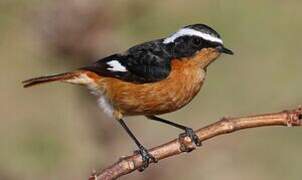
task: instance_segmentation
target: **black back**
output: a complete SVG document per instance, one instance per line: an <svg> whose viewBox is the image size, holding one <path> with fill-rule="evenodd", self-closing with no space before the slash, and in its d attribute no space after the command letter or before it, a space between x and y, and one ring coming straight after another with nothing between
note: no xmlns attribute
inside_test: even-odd
<svg viewBox="0 0 302 180"><path fill-rule="evenodd" d="M200 37L194 36L185 35L179 37L170 43L164 43L164 39L160 39L148 42L143 43L132 47L122 54L116 54L109 56L97 61L93 64L89 66L80 69L92 71L102 76L115 78L123 80L128 82L139 83L147 83L159 81L165 79L169 74L171 70L171 60L177 58L189 57L193 56L196 52L204 48L220 46L222 44L206 40ZM194 25L185 26L184 28L189 28L205 33L209 34L215 37L220 38L219 34L211 28L203 24L196 24ZM110 65L110 62L116 60L122 67L124 71L115 70L114 71Z"/></svg>
<svg viewBox="0 0 302 180"><path fill-rule="evenodd" d="M169 52L165 48L165 46L162 46L162 40L155 40L138 45L133 47L129 49L123 54L115 54L102 59L89 66L80 69L90 70L102 76L108 77L112 77L124 80L125 81L137 83L146 83L153 82L161 80L165 78L169 75L171 68L171 57ZM107 63L114 60L118 61L127 71L123 72L119 71L114 71L110 70L111 65L110 67Z"/></svg>

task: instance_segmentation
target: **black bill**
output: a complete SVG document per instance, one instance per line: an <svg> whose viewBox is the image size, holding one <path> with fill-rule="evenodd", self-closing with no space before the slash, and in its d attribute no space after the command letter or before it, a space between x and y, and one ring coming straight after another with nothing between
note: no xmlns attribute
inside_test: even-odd
<svg viewBox="0 0 302 180"><path fill-rule="evenodd" d="M235 54L233 52L233 51L223 46L220 46L216 48L220 51L219 52L231 55Z"/></svg>

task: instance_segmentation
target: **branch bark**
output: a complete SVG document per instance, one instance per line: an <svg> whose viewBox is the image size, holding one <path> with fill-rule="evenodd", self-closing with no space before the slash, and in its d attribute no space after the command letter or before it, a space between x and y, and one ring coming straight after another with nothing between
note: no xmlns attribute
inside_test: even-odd
<svg viewBox="0 0 302 180"><path fill-rule="evenodd" d="M214 137L244 129L261 127L266 126L285 126L289 127L302 125L302 108L300 107L292 110L288 110L276 113L264 114L251 116L241 117L227 118L223 118L215 123L209 125L201 128L195 131L196 135L201 139L199 140L205 141ZM117 179L117 178L130 173L141 167L142 163L141 155L133 155L121 158L117 162L110 166L102 170L93 173L89 178L89 180L108 180ZM195 145L190 138L186 137L180 137L171 141L151 149L149 151L158 161L166 158L180 154L184 152L190 152L196 149Z"/></svg>

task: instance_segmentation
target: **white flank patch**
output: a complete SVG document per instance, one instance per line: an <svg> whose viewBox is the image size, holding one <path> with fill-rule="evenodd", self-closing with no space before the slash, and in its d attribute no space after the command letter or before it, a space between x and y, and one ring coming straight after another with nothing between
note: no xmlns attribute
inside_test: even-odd
<svg viewBox="0 0 302 180"><path fill-rule="evenodd" d="M87 75L83 73L79 75L80 76L75 77L72 79L65 80L65 82L71 83L73 84L77 84L86 85L90 90L95 91L97 90L97 85L94 81L94 80L87 76Z"/></svg>
<svg viewBox="0 0 302 180"><path fill-rule="evenodd" d="M116 60L113 60L106 63L110 66L112 67L106 69L109 69L107 70L113 71L126 72L127 70L121 63Z"/></svg>
<svg viewBox="0 0 302 180"><path fill-rule="evenodd" d="M197 36L209 41L216 42L223 44L223 41L219 38L209 34L198 31L193 29L187 28L183 28L181 29L169 37L164 40L163 43L166 44L174 42L176 39L182 36Z"/></svg>
<svg viewBox="0 0 302 180"><path fill-rule="evenodd" d="M74 84L80 84L85 85L90 89L92 93L98 97L98 105L101 107L105 114L109 116L109 117L113 117L114 108L113 107L107 99L104 94L102 90L98 88L97 84L95 83L93 79L90 78L85 74L84 73L72 79L65 80L66 82Z"/></svg>
<svg viewBox="0 0 302 180"><path fill-rule="evenodd" d="M110 117L113 117L114 109L112 105L107 99L104 95L102 96L100 96L98 100L98 102L99 106L103 109L104 113Z"/></svg>
<svg viewBox="0 0 302 180"><path fill-rule="evenodd" d="M67 79L66 82L76 84L86 84L84 85L94 83L94 81L85 74L83 73L79 74L81 75L75 77L72 79Z"/></svg>

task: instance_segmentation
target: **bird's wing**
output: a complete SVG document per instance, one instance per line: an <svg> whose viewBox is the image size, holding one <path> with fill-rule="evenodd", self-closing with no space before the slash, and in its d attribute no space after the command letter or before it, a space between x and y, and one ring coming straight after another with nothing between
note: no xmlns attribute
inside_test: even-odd
<svg viewBox="0 0 302 180"><path fill-rule="evenodd" d="M132 47L123 54L116 54L109 56L97 61L93 64L89 66L82 68L83 69L91 71L105 77L111 77L123 80L128 82L139 83L147 83L159 81L165 79L169 75L171 68L171 59L168 52L160 45L160 40L156 41L152 41Z"/></svg>

